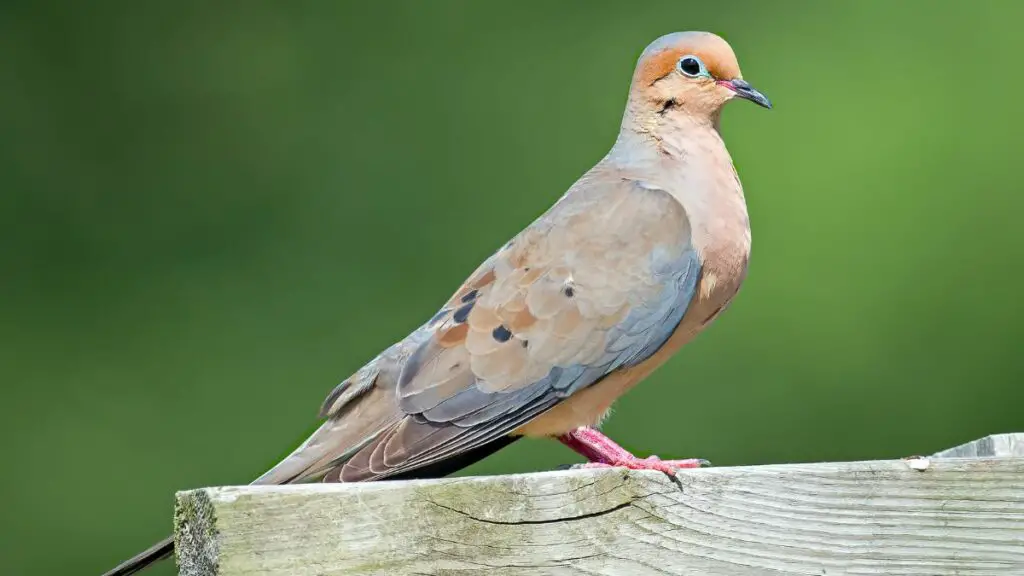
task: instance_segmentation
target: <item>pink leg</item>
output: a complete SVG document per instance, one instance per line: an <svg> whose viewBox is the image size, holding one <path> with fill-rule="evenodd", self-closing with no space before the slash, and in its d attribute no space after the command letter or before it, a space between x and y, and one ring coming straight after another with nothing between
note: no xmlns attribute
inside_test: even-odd
<svg viewBox="0 0 1024 576"><path fill-rule="evenodd" d="M581 466L587 468L610 467L625 467L631 469L657 470L673 476L680 468L695 468L710 465L706 460L696 459L672 460L662 460L655 456L642 459L635 456L596 429L588 427L581 427L557 438L564 444L588 459L588 463Z"/></svg>

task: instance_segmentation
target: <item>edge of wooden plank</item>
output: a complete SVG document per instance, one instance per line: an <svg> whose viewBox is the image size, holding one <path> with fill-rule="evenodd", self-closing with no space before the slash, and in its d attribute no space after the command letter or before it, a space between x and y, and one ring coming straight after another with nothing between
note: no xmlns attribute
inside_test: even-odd
<svg viewBox="0 0 1024 576"><path fill-rule="evenodd" d="M994 434L935 453L932 457L939 458L968 458L991 457L1024 457L1024 433L1007 433L1005 434Z"/></svg>
<svg viewBox="0 0 1024 576"><path fill-rule="evenodd" d="M219 489L214 487L177 492L175 500L174 523L174 542L176 562L181 575L214 575L218 573L219 539L215 506L211 498Z"/></svg>

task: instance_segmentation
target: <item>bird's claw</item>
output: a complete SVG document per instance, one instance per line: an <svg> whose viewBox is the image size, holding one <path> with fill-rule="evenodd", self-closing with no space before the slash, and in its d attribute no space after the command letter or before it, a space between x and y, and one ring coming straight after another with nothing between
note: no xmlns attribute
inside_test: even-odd
<svg viewBox="0 0 1024 576"><path fill-rule="evenodd" d="M656 456L651 456L647 458L624 458L614 462L591 462L572 465L570 469L616 468L621 467L633 470L650 470L659 471L673 477L682 469L702 468L712 466L708 460L700 459L662 460Z"/></svg>

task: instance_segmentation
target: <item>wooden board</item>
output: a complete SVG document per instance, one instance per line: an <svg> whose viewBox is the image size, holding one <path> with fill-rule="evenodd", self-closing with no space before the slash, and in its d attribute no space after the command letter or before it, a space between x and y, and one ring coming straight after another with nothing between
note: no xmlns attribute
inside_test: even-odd
<svg viewBox="0 0 1024 576"><path fill-rule="evenodd" d="M276 487L219 487L179 493L176 514L176 543L181 574L186 576L285 575L570 575L756 575L1024 575L1024 457L953 458L932 459L697 469L684 471L673 480L663 474L620 469L578 470L522 475L361 484L323 484Z"/></svg>

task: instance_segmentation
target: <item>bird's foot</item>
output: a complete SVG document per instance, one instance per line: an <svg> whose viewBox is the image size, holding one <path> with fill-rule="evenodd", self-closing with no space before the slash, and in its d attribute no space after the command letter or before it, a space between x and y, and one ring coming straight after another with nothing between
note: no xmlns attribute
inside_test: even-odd
<svg viewBox="0 0 1024 576"><path fill-rule="evenodd" d="M597 468L620 467L636 470L657 470L673 477L681 469L710 466L710 462L700 459L663 460L654 455L644 459L637 457L597 430L589 427L582 427L559 437L560 441L588 459L588 463L573 466L573 468Z"/></svg>
<svg viewBox="0 0 1024 576"><path fill-rule="evenodd" d="M697 468L711 466L709 461L701 459L662 460L656 456L641 459L632 455L630 459L622 459L612 462L591 462L575 465L574 468L599 468L622 467L634 470L653 470L662 472L673 477L681 469Z"/></svg>

